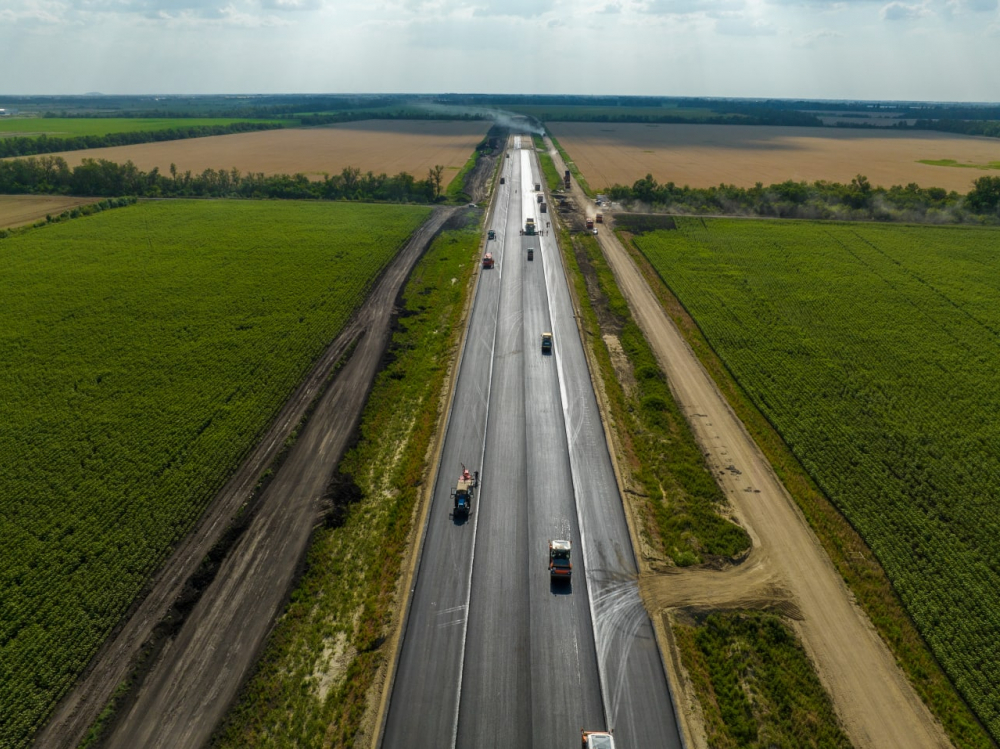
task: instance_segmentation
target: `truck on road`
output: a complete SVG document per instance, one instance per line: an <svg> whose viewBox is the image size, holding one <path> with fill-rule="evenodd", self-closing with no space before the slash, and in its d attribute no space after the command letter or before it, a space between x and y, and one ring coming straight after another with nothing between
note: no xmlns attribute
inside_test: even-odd
<svg viewBox="0 0 1000 749"><path fill-rule="evenodd" d="M536 230L535 221L533 217L529 217L526 219L524 233L527 235L532 236L536 234Z"/></svg>
<svg viewBox="0 0 1000 749"><path fill-rule="evenodd" d="M552 354L552 332L543 332L541 339L541 350L543 354Z"/></svg>
<svg viewBox="0 0 1000 749"><path fill-rule="evenodd" d="M582 749L615 749L615 743L612 734L604 731L582 731Z"/></svg>
<svg viewBox="0 0 1000 749"><path fill-rule="evenodd" d="M491 253L485 253L482 262L482 267L485 269L490 269L494 268L494 259Z"/></svg>
<svg viewBox="0 0 1000 749"><path fill-rule="evenodd" d="M586 220L586 229L591 232L594 228L594 220L591 218L589 216Z"/></svg>
<svg viewBox="0 0 1000 749"><path fill-rule="evenodd" d="M549 543L549 565L550 579L553 581L570 581L572 572L571 555L571 542L567 540L551 540Z"/></svg>
<svg viewBox="0 0 1000 749"><path fill-rule="evenodd" d="M467 518L471 512L472 503L478 483L479 471L472 473L463 465L462 474L457 482L456 488L451 491L454 507L453 513L455 518Z"/></svg>
<svg viewBox="0 0 1000 749"><path fill-rule="evenodd" d="M496 238L496 231L493 229L489 229L488 232L488 240L495 240Z"/></svg>

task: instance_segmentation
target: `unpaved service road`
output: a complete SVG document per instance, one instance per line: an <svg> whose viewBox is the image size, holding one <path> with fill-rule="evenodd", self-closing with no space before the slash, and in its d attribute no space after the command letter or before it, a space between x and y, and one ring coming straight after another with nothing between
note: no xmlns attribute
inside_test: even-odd
<svg viewBox="0 0 1000 749"><path fill-rule="evenodd" d="M951 746L939 726L917 696L863 612L852 601L852 597L802 515L764 457L647 285L641 274L612 231L601 228L598 239L633 314L667 374L674 395L686 415L721 486L753 540L755 548L750 560L753 581L772 591L779 600L787 595L802 618L795 626L856 748L911 749ZM667 605L703 602L721 606L728 596L707 589L718 583L738 601L745 584L731 584L726 574L703 569L681 572L676 599L671 600L670 579L644 584L644 592ZM597 210L574 182L574 199L592 213ZM706 590L686 598L699 574ZM564 169L556 153L557 168Z"/></svg>
<svg viewBox="0 0 1000 749"><path fill-rule="evenodd" d="M126 674L137 651L178 594L182 585L228 524L229 519L270 461L260 455L274 456L332 368L353 341L358 341L354 352L322 398L285 462L258 501L254 517L175 637L166 646L142 682L131 708L115 727L106 744L113 747L200 747L208 740L252 666L286 596L295 571L307 547L322 496L357 423L390 335L390 319L396 298L418 257L455 209L439 210L417 231L378 281L375 289L277 420L274 428L233 480L239 485L227 486L200 526L158 576L148 597L119 634L101 651L90 674L76 687L35 743L42 747L75 747Z"/></svg>

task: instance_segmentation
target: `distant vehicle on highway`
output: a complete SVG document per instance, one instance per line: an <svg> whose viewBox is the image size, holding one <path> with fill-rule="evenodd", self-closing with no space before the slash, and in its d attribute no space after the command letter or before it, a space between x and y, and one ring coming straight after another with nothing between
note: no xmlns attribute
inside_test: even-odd
<svg viewBox="0 0 1000 749"><path fill-rule="evenodd" d="M549 567L550 577L552 581L564 580L569 582L572 573L571 554L571 542L567 540L551 540L549 543Z"/></svg>
<svg viewBox="0 0 1000 749"><path fill-rule="evenodd" d="M541 345L541 350L543 354L551 354L552 350L552 332L546 332L542 334Z"/></svg>
<svg viewBox="0 0 1000 749"><path fill-rule="evenodd" d="M611 732L595 731L582 731L582 749L615 749L615 743Z"/></svg>
<svg viewBox="0 0 1000 749"><path fill-rule="evenodd" d="M485 253L482 262L482 267L485 269L492 269L494 266L494 259L491 253Z"/></svg>
<svg viewBox="0 0 1000 749"><path fill-rule="evenodd" d="M452 494L454 505L453 513L456 518L468 518L471 511L471 507L475 490L478 485L478 470L473 474L463 466L463 471L456 485L456 488L452 490Z"/></svg>
<svg viewBox="0 0 1000 749"><path fill-rule="evenodd" d="M488 229L488 240L495 240L496 236L496 233L494 229L490 229L489 231Z"/></svg>
<svg viewBox="0 0 1000 749"><path fill-rule="evenodd" d="M527 260L529 261L533 261L534 249L534 248L529 247L527 250Z"/></svg>

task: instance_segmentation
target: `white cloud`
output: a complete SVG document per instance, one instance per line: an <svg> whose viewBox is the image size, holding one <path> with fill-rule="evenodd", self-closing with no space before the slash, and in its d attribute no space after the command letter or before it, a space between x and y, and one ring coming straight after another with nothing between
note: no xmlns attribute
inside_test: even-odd
<svg viewBox="0 0 1000 749"><path fill-rule="evenodd" d="M901 2L895 1L890 3L882 8L881 13L881 18L886 21L903 21L914 20L930 14L924 5L911 5Z"/></svg>

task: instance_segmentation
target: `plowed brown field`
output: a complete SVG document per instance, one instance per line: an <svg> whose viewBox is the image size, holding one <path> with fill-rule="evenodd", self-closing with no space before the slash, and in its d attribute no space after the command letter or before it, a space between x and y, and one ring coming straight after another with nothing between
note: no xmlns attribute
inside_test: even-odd
<svg viewBox="0 0 1000 749"><path fill-rule="evenodd" d="M314 179L322 179L324 173L338 173L346 167L393 175L404 171L418 178L425 178L429 168L439 164L445 166L444 183L448 184L469 158L492 123L484 121L456 121L372 120L318 128L277 130L59 153L73 167L86 158L105 159L121 163L131 159L143 171L157 167L165 174L173 162L179 172L199 173L208 168L229 170L234 167L245 173L286 174L303 173Z"/></svg>
<svg viewBox="0 0 1000 749"><path fill-rule="evenodd" d="M0 195L0 228L9 228L28 224L40 219L44 219L47 214L56 215L65 211L81 205L96 202L97 198L84 198L53 196L16 195Z"/></svg>
<svg viewBox="0 0 1000 749"><path fill-rule="evenodd" d="M967 193L976 178L997 172L922 164L918 160L953 159L960 162L982 164L1000 160L1000 140L927 131L904 131L758 126L664 124L553 123L551 129L592 187L598 189L615 184L630 184L650 173L659 181L702 188L726 183L749 188L759 181L766 185L790 180L849 182L855 175L864 174L874 185L889 186L914 182L924 187L941 187Z"/></svg>

